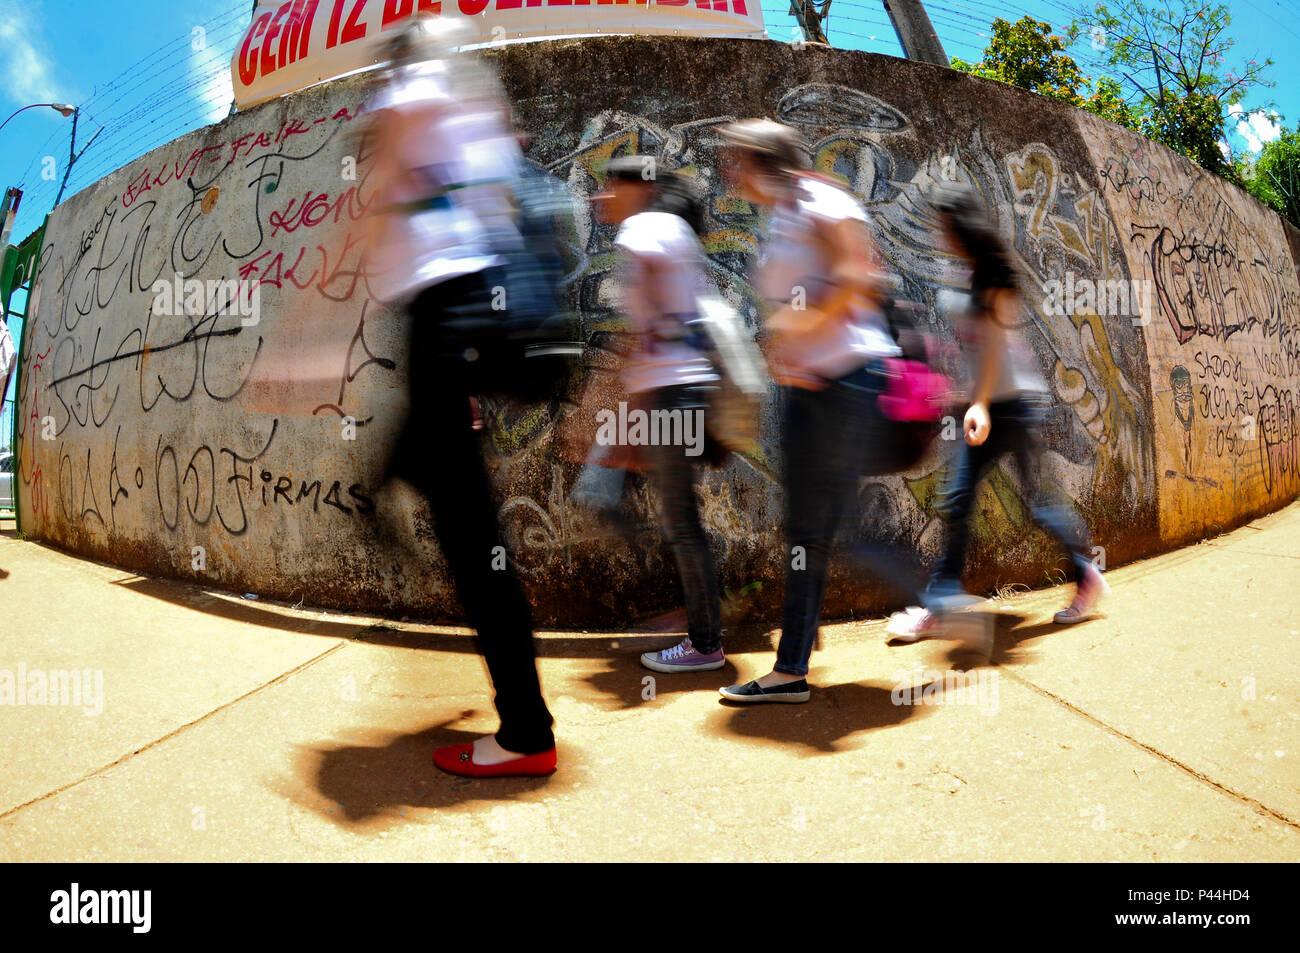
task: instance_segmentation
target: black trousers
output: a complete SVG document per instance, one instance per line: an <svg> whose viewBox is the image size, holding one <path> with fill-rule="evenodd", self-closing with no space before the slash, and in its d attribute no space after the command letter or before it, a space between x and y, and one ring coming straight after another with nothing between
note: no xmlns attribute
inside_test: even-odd
<svg viewBox="0 0 1300 953"><path fill-rule="evenodd" d="M720 589L707 535L700 520L695 485L703 455L693 457L686 455L684 446L663 445L644 448L652 464L652 481L660 497L662 529L676 557L685 603L689 636L694 647L702 654L710 654L723 648ZM655 409L698 415L697 438L704 441L703 422L708 400L707 389L696 385L680 385L660 389L654 393Z"/></svg>
<svg viewBox="0 0 1300 953"><path fill-rule="evenodd" d="M406 479L428 500L434 516L437 536L462 604L475 631L495 692L494 702L502 726L495 737L503 748L526 755L554 747L553 719L543 699L537 672L530 610L514 570L503 556L505 551L478 435L472 429L467 391L462 376L446 356L437 327L446 310L490 295L490 288L479 275L445 281L422 292L408 308L410 324L409 416L389 473Z"/></svg>

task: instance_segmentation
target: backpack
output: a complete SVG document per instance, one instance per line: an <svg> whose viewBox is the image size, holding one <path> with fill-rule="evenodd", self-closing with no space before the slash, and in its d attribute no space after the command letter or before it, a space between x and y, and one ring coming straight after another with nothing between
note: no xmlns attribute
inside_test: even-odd
<svg viewBox="0 0 1300 953"><path fill-rule="evenodd" d="M708 352L720 381L711 399L706 416L706 425L711 436L726 450L742 454L753 454L758 451L761 406L767 391L768 378L762 353L740 314L717 293L706 293L697 297L699 320L707 334Z"/></svg>
<svg viewBox="0 0 1300 953"><path fill-rule="evenodd" d="M444 350L460 358L460 370L471 393L501 394L527 400L544 400L556 396L568 380L583 351L577 316L569 312L562 300L565 265L559 246L559 235L572 227L572 200L551 176L524 161L509 185L519 242L513 241L494 250L502 264L484 273L492 297L465 306L453 319L443 322Z"/></svg>

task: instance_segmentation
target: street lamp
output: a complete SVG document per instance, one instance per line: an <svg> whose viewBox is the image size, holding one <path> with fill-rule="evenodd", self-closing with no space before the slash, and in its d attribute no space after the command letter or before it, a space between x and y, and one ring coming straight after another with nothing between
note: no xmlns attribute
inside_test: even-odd
<svg viewBox="0 0 1300 953"><path fill-rule="evenodd" d="M75 107L67 104L53 103L41 103L25 106L16 111L12 114L0 124L2 130L5 124L21 112L31 108L46 107L52 108L59 112L65 118L71 115L76 111Z"/></svg>

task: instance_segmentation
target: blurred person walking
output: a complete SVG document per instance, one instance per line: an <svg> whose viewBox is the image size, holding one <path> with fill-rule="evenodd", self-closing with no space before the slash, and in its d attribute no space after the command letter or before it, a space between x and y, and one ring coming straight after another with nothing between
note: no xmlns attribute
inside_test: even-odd
<svg viewBox="0 0 1300 953"><path fill-rule="evenodd" d="M623 383L636 404L658 417L649 416L656 437L680 436L680 440L654 440L642 449L650 465L651 480L660 498L662 531L673 548L685 602L688 635L674 646L641 655L641 664L662 674L722 669L724 662L720 590L708 539L700 520L695 485L701 464L716 458L717 450L705 432L704 417L719 379L709 355L709 338L700 321L698 303L707 286L705 255L697 236L703 227L703 204L684 180L656 169L653 156L624 156L607 163L605 189L593 199L600 219L620 226L615 240L622 307L635 343L622 368Z"/></svg>
<svg viewBox="0 0 1300 953"><path fill-rule="evenodd" d="M374 146L367 260L369 285L376 296L409 318L409 415L387 475L405 479L428 501L434 516L438 541L490 674L500 726L496 734L434 751L434 764L450 773L473 777L549 774L557 768L553 720L542 695L537 671L530 610L512 566L498 558L504 550L489 481L473 424L470 397L481 383L465 340L469 329L489 326L510 316L493 313L494 293L507 284L502 257L523 245L512 219L511 186L524 160L513 135L504 125L505 108L493 75L466 54L454 55L455 26L441 19L418 17L389 44L392 76L371 105L367 134Z"/></svg>
<svg viewBox="0 0 1300 953"><path fill-rule="evenodd" d="M1070 557L1077 586L1073 601L1053 617L1060 624L1074 624L1090 618L1098 600L1110 589L1087 554L1091 548L1087 529L1069 501L1049 499L1042 481L1042 427L1050 402L1050 393L1033 356L1017 331L1026 311L1018 277L1008 247L968 187L945 184L931 198L939 218L941 244L970 270L970 306L957 322L957 336L968 361L971 382L971 402L963 418L964 441L958 444L936 506L947 536L942 555L934 570L927 592L931 605L978 601L966 593L961 581L970 534L969 518L978 484L1003 453L1012 453L1026 503L1035 523L1055 537ZM942 634L942 620L935 611L914 607L892 625L894 641L909 642Z"/></svg>
<svg viewBox="0 0 1300 953"><path fill-rule="evenodd" d="M787 573L781 636L772 672L750 682L719 689L725 698L739 702L805 702L811 697L806 677L819 626L831 547L837 528L854 503L861 475L884 472L882 447L885 428L877 398L886 388L883 359L900 355L880 308L883 298L879 259L867 229L867 215L856 198L842 187L807 171L803 144L795 130L768 120L747 120L721 128L726 171L740 197L771 212L753 282L772 314L765 323L765 353L784 402L783 463Z"/></svg>

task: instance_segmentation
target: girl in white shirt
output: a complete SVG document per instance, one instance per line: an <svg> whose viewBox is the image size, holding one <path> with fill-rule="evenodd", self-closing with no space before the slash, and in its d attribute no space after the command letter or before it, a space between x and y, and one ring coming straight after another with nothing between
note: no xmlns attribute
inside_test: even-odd
<svg viewBox="0 0 1300 953"><path fill-rule="evenodd" d="M660 426L659 437L680 438L643 447L651 463L651 477L660 498L662 524L677 561L685 601L688 635L681 642L658 652L643 653L640 660L647 668L665 673L717 670L724 666L720 593L709 542L700 520L695 493L696 466L707 459L704 417L713 385L719 380L708 353L708 340L697 321L697 300L707 286L706 259L696 233L703 227L700 201L685 183L669 173L656 172L653 157L631 156L611 160L606 169L606 188L595 198L601 219L620 225L615 244L619 257L619 281L622 307L636 344L621 372L629 394L642 395L644 408L666 421L673 415L681 422L679 431Z"/></svg>
<svg viewBox="0 0 1300 953"><path fill-rule="evenodd" d="M866 215L854 196L839 186L806 172L802 141L791 128L765 120L748 120L722 128L727 170L740 197L771 212L754 283L773 313L765 324L766 350L772 375L782 387L785 410L783 435L787 573L782 632L773 671L753 681L720 689L724 697L739 702L806 702L810 696L806 675L818 631L831 545L840 522L853 506L860 476L879 471L877 452L885 438L877 398L885 386L882 359L899 354L879 307L883 289L878 279L879 265L866 225Z"/></svg>
<svg viewBox="0 0 1300 953"><path fill-rule="evenodd" d="M540 691L529 609L513 567L498 569L488 555L503 546L492 491L471 420L469 380L463 355L448 352L447 323L474 314L490 315L500 252L523 242L510 220L509 184L521 155L502 123L503 104L494 93L495 82L474 59L454 54L450 21L420 17L393 39L388 50L395 65L389 84L373 102L367 128L375 152L368 180L373 183L367 263L371 290L386 304L407 313L409 333L408 418L389 472L408 481L427 499L434 515L439 544L489 670L501 725L496 734L435 750L433 762L447 772L472 777L550 774L557 764L552 718Z"/></svg>

